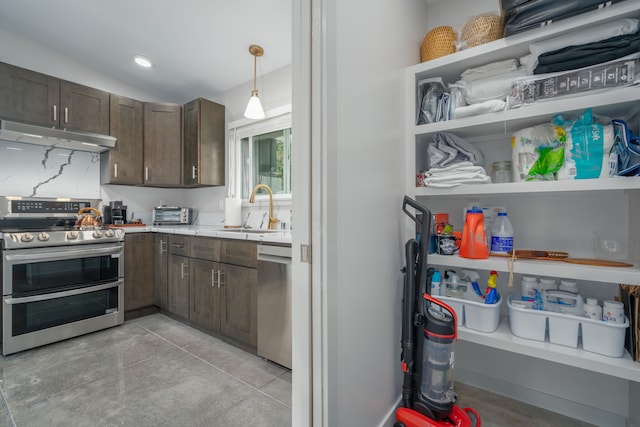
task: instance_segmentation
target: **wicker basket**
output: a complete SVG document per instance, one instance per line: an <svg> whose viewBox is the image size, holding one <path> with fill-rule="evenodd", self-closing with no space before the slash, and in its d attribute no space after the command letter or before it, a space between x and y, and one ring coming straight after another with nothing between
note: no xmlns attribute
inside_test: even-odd
<svg viewBox="0 0 640 427"><path fill-rule="evenodd" d="M503 24L501 16L494 14L485 14L471 18L465 22L460 33L460 38L458 48L460 50L480 45L501 38L503 33Z"/></svg>
<svg viewBox="0 0 640 427"><path fill-rule="evenodd" d="M456 33L453 27L447 26L440 26L429 31L426 35L421 46L421 61L423 62L443 56L456 52Z"/></svg>

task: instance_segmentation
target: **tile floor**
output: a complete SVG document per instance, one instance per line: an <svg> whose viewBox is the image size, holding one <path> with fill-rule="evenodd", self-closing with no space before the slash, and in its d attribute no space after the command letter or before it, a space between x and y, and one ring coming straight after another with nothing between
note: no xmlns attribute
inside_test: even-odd
<svg viewBox="0 0 640 427"><path fill-rule="evenodd" d="M155 314L127 322L121 326L5 357L0 356L0 426L16 427L91 426L259 426L282 427L291 425L291 372L160 314ZM460 406L472 406L481 414L483 426L497 427L528 426L563 426L580 427L589 425L459 383L456 387Z"/></svg>
<svg viewBox="0 0 640 427"><path fill-rule="evenodd" d="M127 322L121 326L1 358L0 385L3 400L0 404L0 425L24 427L59 426L285 426L291 425L291 372L160 314L155 314Z"/></svg>

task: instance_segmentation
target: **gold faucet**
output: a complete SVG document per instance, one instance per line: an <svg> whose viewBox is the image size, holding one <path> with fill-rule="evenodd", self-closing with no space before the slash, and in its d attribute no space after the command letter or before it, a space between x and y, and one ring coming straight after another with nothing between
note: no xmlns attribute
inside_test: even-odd
<svg viewBox="0 0 640 427"><path fill-rule="evenodd" d="M264 184L257 184L253 189L248 203L255 203L255 197L257 192L260 188L264 188L269 194L269 214L268 229L274 229L279 220L273 216L273 195L272 191L268 185Z"/></svg>

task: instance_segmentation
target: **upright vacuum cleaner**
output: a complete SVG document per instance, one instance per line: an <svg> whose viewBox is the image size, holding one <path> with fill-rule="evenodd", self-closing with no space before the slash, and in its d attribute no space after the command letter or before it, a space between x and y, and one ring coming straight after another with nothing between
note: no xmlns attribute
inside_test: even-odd
<svg viewBox="0 0 640 427"><path fill-rule="evenodd" d="M455 405L457 398L453 388L454 343L457 339L457 320L455 311L448 305L430 296L430 283L434 268L427 268L427 258L431 218L431 213L428 209L405 195L403 203L403 211L417 224L420 238L408 240L405 246L406 264L404 270L404 281L401 364L404 375L402 391L402 406L396 410L396 421L393 427L481 427L480 415L472 408L461 409ZM407 210L408 205L421 214L421 218Z"/></svg>

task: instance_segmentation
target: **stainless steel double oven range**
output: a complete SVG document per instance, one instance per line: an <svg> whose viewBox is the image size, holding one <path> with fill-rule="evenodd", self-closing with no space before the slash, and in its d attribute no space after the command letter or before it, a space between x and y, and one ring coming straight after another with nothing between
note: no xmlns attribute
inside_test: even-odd
<svg viewBox="0 0 640 427"><path fill-rule="evenodd" d="M87 207L97 207L97 200L5 197L0 197L0 230L2 234L2 262L1 266L2 286L2 354L5 355L118 325L124 323L124 234L122 230L98 227L82 228L76 226L76 213Z"/></svg>

